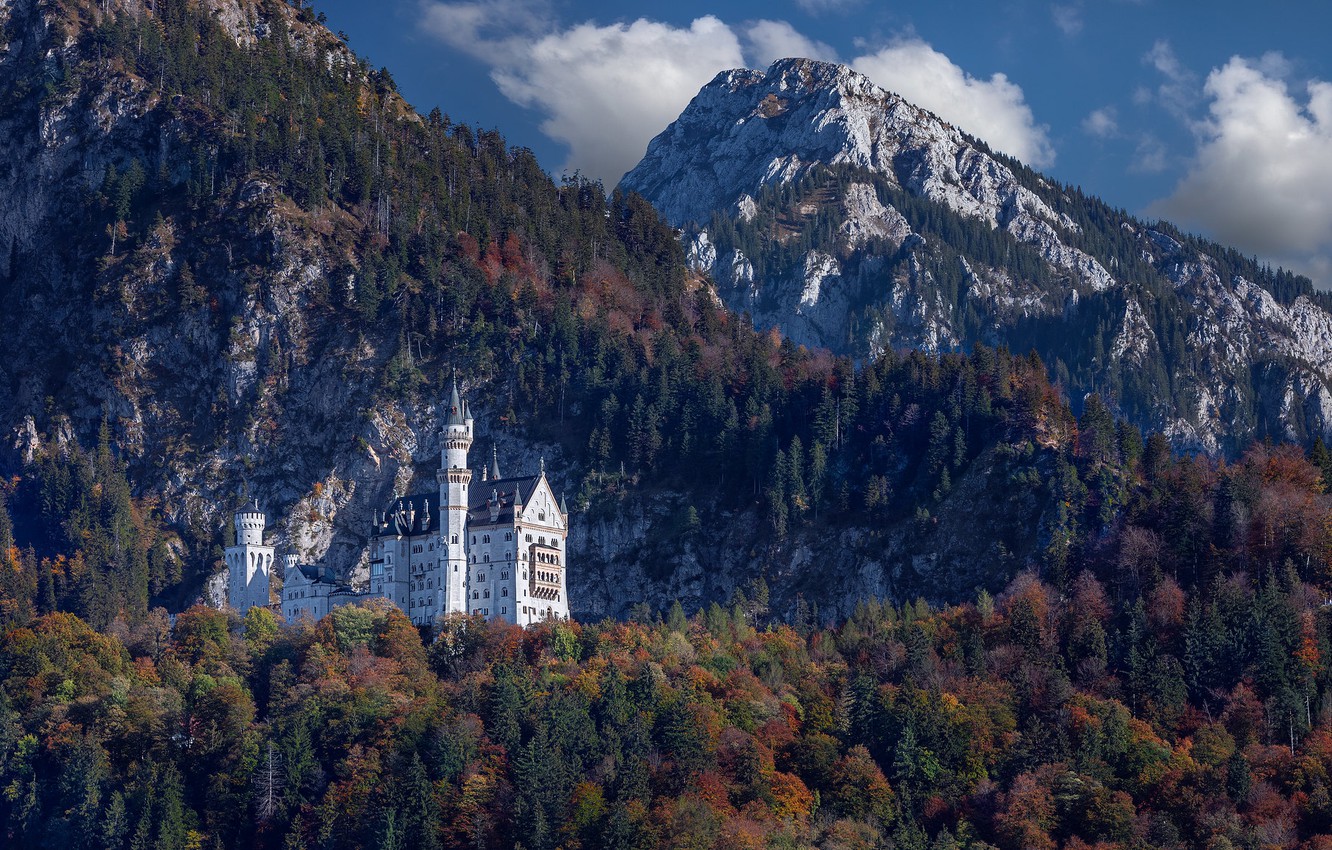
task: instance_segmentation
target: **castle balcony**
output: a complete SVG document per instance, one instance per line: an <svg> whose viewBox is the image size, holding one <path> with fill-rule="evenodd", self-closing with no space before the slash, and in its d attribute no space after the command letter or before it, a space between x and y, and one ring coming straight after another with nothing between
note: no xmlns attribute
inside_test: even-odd
<svg viewBox="0 0 1332 850"><path fill-rule="evenodd" d="M533 544L529 549L529 559L527 565L529 573L529 595L534 598L548 600L560 600L563 587L563 569L561 552L557 549L539 544Z"/></svg>

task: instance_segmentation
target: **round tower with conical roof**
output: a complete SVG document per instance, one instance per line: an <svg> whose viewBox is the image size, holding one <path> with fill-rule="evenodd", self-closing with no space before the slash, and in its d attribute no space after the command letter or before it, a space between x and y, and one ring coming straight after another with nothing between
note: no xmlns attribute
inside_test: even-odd
<svg viewBox="0 0 1332 850"><path fill-rule="evenodd" d="M437 474L440 496L440 540L444 555L440 558L443 572L436 590L439 597L437 610L445 613L464 612L466 608L466 537L469 501L469 489L472 473L468 465L468 454L473 441L474 420L467 404L460 396L455 378L446 407L440 469Z"/></svg>
<svg viewBox="0 0 1332 850"><path fill-rule="evenodd" d="M227 548L225 555L229 574L228 601L231 607L243 615L252 607L264 607L270 603L270 579L274 554L274 547L264 545L263 536L266 524L265 514L254 501L234 513L235 544Z"/></svg>

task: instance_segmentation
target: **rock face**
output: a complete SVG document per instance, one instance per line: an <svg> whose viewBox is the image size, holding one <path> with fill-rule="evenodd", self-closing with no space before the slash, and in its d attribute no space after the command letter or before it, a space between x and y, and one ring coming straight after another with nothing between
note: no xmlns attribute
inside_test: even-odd
<svg viewBox="0 0 1332 850"><path fill-rule="evenodd" d="M1075 398L1096 390L1142 426L1164 430L1183 449L1224 453L1264 435L1304 441L1332 436L1329 398L1330 300L1302 279L1265 269L1227 249L1185 236L1164 222L1149 226L1076 191L1057 185L844 66L787 58L762 71L738 70L720 73L656 139L619 186L642 194L685 233L692 265L712 276L725 303L800 343L868 358L893 348L960 349L978 341L1038 351Z"/></svg>

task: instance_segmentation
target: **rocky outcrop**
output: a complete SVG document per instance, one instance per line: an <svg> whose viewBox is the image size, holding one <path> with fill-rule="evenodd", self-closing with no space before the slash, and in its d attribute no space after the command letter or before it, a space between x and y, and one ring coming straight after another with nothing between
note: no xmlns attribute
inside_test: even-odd
<svg viewBox="0 0 1332 850"><path fill-rule="evenodd" d="M620 188L640 192L687 235L694 267L711 275L724 302L798 342L866 358L896 347L946 351L982 342L1038 351L1075 398L1098 391L1141 426L1168 432L1179 448L1214 452L1235 451L1257 436L1272 434L1304 441L1332 437L1328 343L1332 303L1304 281L1275 296L1276 274L1223 248L1182 236L1164 223L1151 227L1048 180L846 67L803 59L784 59L764 71L738 70L719 74L649 146L645 158L621 180Z"/></svg>

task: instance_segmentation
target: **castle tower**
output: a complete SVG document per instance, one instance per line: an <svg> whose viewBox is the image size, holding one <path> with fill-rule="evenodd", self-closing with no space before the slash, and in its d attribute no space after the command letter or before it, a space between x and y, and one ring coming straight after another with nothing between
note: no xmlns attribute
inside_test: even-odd
<svg viewBox="0 0 1332 850"><path fill-rule="evenodd" d="M266 521L257 501L236 511L234 518L236 543L227 549L225 554L229 575L228 603L242 616L252 607L269 605L270 582L274 553L273 547L264 545L263 538Z"/></svg>
<svg viewBox="0 0 1332 850"><path fill-rule="evenodd" d="M469 486L472 474L467 459L474 433L474 421L466 402L461 400L455 379L445 413L441 467L437 474L440 496L440 533L443 552L440 563L443 573L438 584L438 611L449 613L466 612L467 542L466 534L469 504Z"/></svg>

